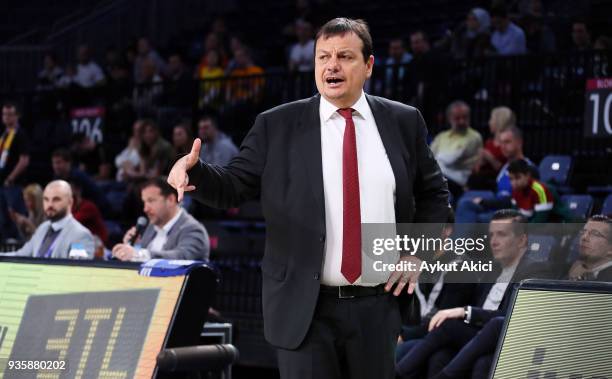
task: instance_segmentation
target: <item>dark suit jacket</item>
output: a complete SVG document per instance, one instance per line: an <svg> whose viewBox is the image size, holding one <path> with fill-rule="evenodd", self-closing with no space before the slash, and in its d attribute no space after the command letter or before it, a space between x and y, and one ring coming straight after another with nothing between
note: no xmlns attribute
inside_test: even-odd
<svg viewBox="0 0 612 379"><path fill-rule="evenodd" d="M190 183L196 185L195 198L212 207L234 207L247 200L260 198L267 228L265 254L262 261L264 334L269 342L279 347L293 349L301 344L310 326L319 292L326 233L324 204L319 107L320 99L318 95L310 98L282 105L258 115L252 128L244 140L238 156L226 167L213 166L201 162L188 172ZM432 154L426 143L426 126L419 112L413 107L374 96L366 96L373 114L393 171L396 183L395 215L397 223L422 222L442 223L446 220L448 209L448 192L446 183Z"/></svg>
<svg viewBox="0 0 612 379"><path fill-rule="evenodd" d="M534 261L528 257L527 251L523 256L516 269L510 282L505 291L501 303L496 311L482 309L490 290L495 282L501 271L486 278L486 282L477 285L476 294L476 300L473 304L470 324L481 327L494 317L498 317L505 316L511 301L513 293L523 279L549 279L553 277L546 265Z"/></svg>

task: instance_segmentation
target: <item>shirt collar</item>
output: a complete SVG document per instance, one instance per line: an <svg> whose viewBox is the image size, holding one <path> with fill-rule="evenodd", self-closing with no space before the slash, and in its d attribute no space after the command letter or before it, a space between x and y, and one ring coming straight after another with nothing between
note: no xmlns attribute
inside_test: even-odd
<svg viewBox="0 0 612 379"><path fill-rule="evenodd" d="M320 96L320 113L324 121L328 121L331 117L335 115L340 108L329 102L324 96ZM357 101L349 108L353 108L355 112L353 114L362 118L364 118L368 111L369 107L365 95L365 93L362 89L361 95Z"/></svg>
<svg viewBox="0 0 612 379"><path fill-rule="evenodd" d="M63 229L66 225L73 217L71 214L68 214L59 220L51 223L51 228L56 232Z"/></svg>
<svg viewBox="0 0 612 379"><path fill-rule="evenodd" d="M156 232L160 232L162 229L167 235L172 228L176 223L182 214L183 210L184 209L180 208L179 209L175 216L171 219L162 227L155 226L155 228Z"/></svg>

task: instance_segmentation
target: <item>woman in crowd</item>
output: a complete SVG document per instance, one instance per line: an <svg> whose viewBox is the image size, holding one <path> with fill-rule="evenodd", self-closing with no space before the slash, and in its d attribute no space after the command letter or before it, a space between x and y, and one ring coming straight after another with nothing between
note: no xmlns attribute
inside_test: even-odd
<svg viewBox="0 0 612 379"><path fill-rule="evenodd" d="M18 230L21 237L24 241L29 240L38 226L44 221L43 198L43 190L39 184L30 184L23 189L23 196L27 211L27 217L9 209L9 213Z"/></svg>

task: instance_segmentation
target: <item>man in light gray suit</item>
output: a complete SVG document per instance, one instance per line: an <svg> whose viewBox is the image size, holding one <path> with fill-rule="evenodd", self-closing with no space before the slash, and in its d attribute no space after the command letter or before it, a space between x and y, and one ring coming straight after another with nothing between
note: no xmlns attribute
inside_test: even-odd
<svg viewBox="0 0 612 379"><path fill-rule="evenodd" d="M187 212L180 207L177 200L178 196L176 190L169 185L164 179L159 178L147 182L142 188L141 194L144 205L144 212L149 219L149 223L140 240L133 247L130 242L136 233L136 228L132 227L125 235L122 243L115 245L112 251L114 256L123 261L146 261L153 258L197 260L207 260L209 256L209 239L205 228Z"/></svg>
<svg viewBox="0 0 612 379"><path fill-rule="evenodd" d="M95 247L94 239L90 231L81 224L72 216L71 211L73 200L70 184L63 180L54 180L47 185L43 193L43 207L47 220L38 227L30 240L14 254L18 256L48 258L76 258L93 259Z"/></svg>

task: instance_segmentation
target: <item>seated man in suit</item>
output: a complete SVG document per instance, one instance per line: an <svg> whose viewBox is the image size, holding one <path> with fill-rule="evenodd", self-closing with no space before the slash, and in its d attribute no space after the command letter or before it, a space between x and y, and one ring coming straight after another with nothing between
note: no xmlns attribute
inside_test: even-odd
<svg viewBox="0 0 612 379"><path fill-rule="evenodd" d="M132 246L131 242L136 233L136 227L132 227L125 235L122 243L115 245L112 250L113 256L123 261L146 261L153 258L197 260L207 260L209 256L209 239L205 228L187 212L181 208L177 200L177 192L162 177L148 181L142 188L141 194L144 205L144 212L149 220L149 224L137 244Z"/></svg>
<svg viewBox="0 0 612 379"><path fill-rule="evenodd" d="M570 267L567 277L571 280L591 280L612 282L612 219L603 215L594 215L589 218L580 233L579 250L579 259Z"/></svg>
<svg viewBox="0 0 612 379"><path fill-rule="evenodd" d="M439 271L434 273L424 272L419 277L415 291L416 298L413 302L409 320L402 327L396 351L396 361L398 361L427 334L429 322L439 309L453 308L468 303L472 297L474 283L464 283L456 276L461 273ZM447 254L441 249L434 253L433 260L441 263L462 262L461 256L453 254ZM447 220L440 237L443 241L453 234L455 218L454 212L450 209Z"/></svg>
<svg viewBox="0 0 612 379"><path fill-rule="evenodd" d="M47 220L38 226L31 239L13 255L28 257L53 258L85 258L92 259L94 255L94 240L90 231L77 221L72 215L71 210L73 202L71 187L65 180L56 180L49 183L45 188L43 194L43 205L45 216Z"/></svg>
<svg viewBox="0 0 612 379"><path fill-rule="evenodd" d="M567 275L570 280L581 280L612 281L612 219L603 215L593 215L587 222L581 230L579 248L580 257L572 266ZM505 319L504 317L495 317L488 322L469 343L465 345L436 378L438 379L463 378L471 371L471 379L488 378L489 371L498 341Z"/></svg>
<svg viewBox="0 0 612 379"><path fill-rule="evenodd" d="M431 357L435 358L435 353L443 351L450 348L456 351L460 349L471 340L488 321L495 317L504 316L510 301L515 285L522 280L528 278L540 278L548 276L542 267L536 264L526 255L528 238L527 234L525 217L515 210L500 210L495 213L489 227L489 239L494 260L501 266L501 272L492 273L481 283L477 285L475 302L468 306L441 310L433 316L429 324L429 333L426 338L414 347L396 366L397 373L403 377L414 377L424 368ZM444 354L446 362L435 365L438 371L448 362L448 354ZM438 372L428 372L430 376ZM432 366L430 362L430 371Z"/></svg>

